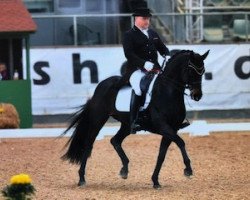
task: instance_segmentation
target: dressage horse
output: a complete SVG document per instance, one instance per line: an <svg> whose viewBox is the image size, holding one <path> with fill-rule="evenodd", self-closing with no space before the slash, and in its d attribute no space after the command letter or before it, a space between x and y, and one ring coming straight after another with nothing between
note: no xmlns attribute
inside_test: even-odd
<svg viewBox="0 0 250 200"><path fill-rule="evenodd" d="M162 136L157 162L152 176L153 188L160 188L161 186L158 180L159 173L169 146L172 142L176 143L180 150L185 164L184 175L190 177L193 173L189 158L185 148L184 142L177 133L181 127L182 123L186 116L186 111L184 101L185 89L189 88L191 98L196 101L200 100L202 96L202 76L205 72L204 61L207 56L209 51L202 55L196 53L188 50L182 50L174 55L169 59L161 73L157 77L153 86L151 100L147 108L140 115L141 120L140 124L143 129ZM80 164L78 186L86 185L85 176L85 169L88 157L90 156L94 142L99 132L110 116L121 122L120 130L111 138L111 143L121 159L122 165L120 172L120 176L125 179L128 177L128 168L129 160L122 147L123 140L130 134L129 112L119 112L115 107L115 101L118 91L115 86L121 77L119 76L112 76L99 83L92 97L74 116L70 125L63 134L72 128L74 129L73 134L65 146L69 146L67 151L61 158L72 163Z"/></svg>

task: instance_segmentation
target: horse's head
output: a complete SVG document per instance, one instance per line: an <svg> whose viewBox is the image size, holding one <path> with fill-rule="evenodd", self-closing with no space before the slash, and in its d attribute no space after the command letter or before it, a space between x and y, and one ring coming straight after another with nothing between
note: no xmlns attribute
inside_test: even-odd
<svg viewBox="0 0 250 200"><path fill-rule="evenodd" d="M209 49L207 52L202 55L196 54L198 53L190 52L188 63L184 68L182 78L183 76L183 81L190 90L191 94L190 95L193 100L198 101L201 99L202 95L201 82L202 84L202 76L204 73L205 72L204 61L209 53Z"/></svg>

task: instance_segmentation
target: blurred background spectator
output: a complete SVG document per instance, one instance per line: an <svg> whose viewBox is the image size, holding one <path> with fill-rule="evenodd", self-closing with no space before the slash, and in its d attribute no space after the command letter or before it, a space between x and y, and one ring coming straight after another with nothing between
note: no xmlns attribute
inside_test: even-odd
<svg viewBox="0 0 250 200"><path fill-rule="evenodd" d="M0 62L0 80L7 80L8 79L7 68L5 64L6 63Z"/></svg>

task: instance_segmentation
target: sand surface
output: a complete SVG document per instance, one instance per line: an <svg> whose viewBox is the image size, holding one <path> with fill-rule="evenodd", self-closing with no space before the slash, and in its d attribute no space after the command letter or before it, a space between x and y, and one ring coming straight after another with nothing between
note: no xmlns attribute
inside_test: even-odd
<svg viewBox="0 0 250 200"><path fill-rule="evenodd" d="M184 166L180 152L175 144L171 144L159 178L162 187L159 191L152 188L151 176L156 162L161 137L156 135L132 135L126 138L123 144L124 149L130 160L128 180L121 179L118 174L121 166L118 156L109 142L110 138L108 137L100 141L95 142L91 158L88 161L86 173L87 186L83 187L77 187L79 166L70 164L61 160L60 157L65 151L63 147L68 138L54 139L49 138L35 139L0 139L0 188L2 189L8 183L11 176L19 173L27 173L31 176L33 183L37 190L36 195L33 199L42 200L94 200L105 199L112 200L129 199L134 200L141 199L145 200L160 199L177 200L181 199L186 200L190 200L194 199L201 200L211 199L226 200L233 199L237 200L250 199L250 132L236 133L215 133L205 137L191 137L187 135L180 136L185 140L188 153L192 162L194 173L193 179L187 179L183 174Z"/></svg>

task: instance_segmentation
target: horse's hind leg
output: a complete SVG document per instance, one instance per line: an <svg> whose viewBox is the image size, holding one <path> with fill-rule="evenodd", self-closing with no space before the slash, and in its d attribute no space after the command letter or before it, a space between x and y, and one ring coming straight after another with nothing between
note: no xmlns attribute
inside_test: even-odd
<svg viewBox="0 0 250 200"><path fill-rule="evenodd" d="M91 155L92 147L93 149L93 144L99 132L105 123L108 119L109 116L107 115L104 115L97 117L96 115L96 119L90 122L89 129L91 129L87 131L89 131L88 144L86 144L86 149L83 155L80 168L78 172L79 174L79 179L78 186L82 186L86 184L85 175L85 170L87 162L88 157Z"/></svg>
<svg viewBox="0 0 250 200"><path fill-rule="evenodd" d="M163 136L161 141L159 153L156 166L151 179L152 179L154 185L152 186L156 189L160 188L162 186L159 183L158 178L160 170L165 159L166 153L171 143L171 140L167 138L164 137Z"/></svg>
<svg viewBox="0 0 250 200"><path fill-rule="evenodd" d="M122 167L120 171L120 175L123 179L127 179L128 173L128 166L129 160L124 151L121 145L124 139L128 136L130 132L128 131L130 130L129 125L122 123L120 128L119 130L115 136L111 138L111 143L118 154L121 160L123 166Z"/></svg>
<svg viewBox="0 0 250 200"><path fill-rule="evenodd" d="M184 163L186 167L184 170L184 175L188 177L192 176L193 174L193 173L190 160L186 151L185 144L185 143L182 138L178 135L176 134L174 141L176 143L180 150L182 154Z"/></svg>
<svg viewBox="0 0 250 200"><path fill-rule="evenodd" d="M86 150L85 151L83 155L80 168L78 172L79 176L79 179L78 186L84 186L86 184L85 177L85 170L87 162L87 160L91 153L92 148L90 148Z"/></svg>

